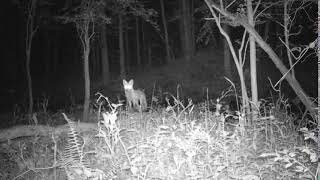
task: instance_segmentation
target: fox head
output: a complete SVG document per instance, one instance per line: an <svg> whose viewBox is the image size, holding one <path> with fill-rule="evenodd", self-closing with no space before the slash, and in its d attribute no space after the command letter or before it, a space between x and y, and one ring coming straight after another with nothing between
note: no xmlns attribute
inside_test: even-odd
<svg viewBox="0 0 320 180"><path fill-rule="evenodd" d="M133 87L134 81L132 78L128 83L127 81L123 79L123 85L125 90L133 90Z"/></svg>

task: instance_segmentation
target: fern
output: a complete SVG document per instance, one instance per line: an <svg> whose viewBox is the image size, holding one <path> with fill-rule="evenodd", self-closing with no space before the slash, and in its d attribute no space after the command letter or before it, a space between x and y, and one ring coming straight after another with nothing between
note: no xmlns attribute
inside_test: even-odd
<svg viewBox="0 0 320 180"><path fill-rule="evenodd" d="M80 136L76 129L76 123L71 120L63 113L62 113L69 126L67 145L65 147L62 155L60 161L61 164L68 176L68 179L78 179L80 175L80 177L87 177L91 175L93 173L90 173L90 169L84 159L83 146L84 148L84 142Z"/></svg>
<svg viewBox="0 0 320 180"><path fill-rule="evenodd" d="M73 163L71 164L77 163L83 165L84 165L83 154L83 147L84 143L82 139L79 135L79 134L76 130L76 124L72 120L68 119L66 115L64 113L63 115L64 117L68 123L69 127L68 137L67 144L65 147L64 152L64 159L69 160L68 163Z"/></svg>

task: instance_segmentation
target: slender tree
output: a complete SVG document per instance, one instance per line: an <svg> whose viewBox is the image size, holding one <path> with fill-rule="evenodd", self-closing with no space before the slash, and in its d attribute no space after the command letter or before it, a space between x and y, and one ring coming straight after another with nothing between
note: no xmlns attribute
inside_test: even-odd
<svg viewBox="0 0 320 180"><path fill-rule="evenodd" d="M36 10L37 4L37 0L29 0L27 7L26 34L25 43L26 63L27 82L28 86L28 93L29 99L28 112L29 120L31 119L33 111L33 98L32 81L30 65L31 57L32 43L34 36L37 31L37 26L35 23Z"/></svg>
<svg viewBox="0 0 320 180"><path fill-rule="evenodd" d="M166 55L166 61L169 62L171 61L170 54L169 38L168 33L167 24L166 15L165 17L165 12L164 1L162 0L160 0L161 10L161 15L163 27L165 38Z"/></svg>
<svg viewBox="0 0 320 180"><path fill-rule="evenodd" d="M141 65L141 54L140 45L141 47L140 42L141 44L140 39L140 31L139 24L139 20L138 16L135 17L136 29L136 49L137 61L137 65L139 69Z"/></svg>
<svg viewBox="0 0 320 180"><path fill-rule="evenodd" d="M73 23L76 27L82 47L83 61L84 88L84 93L83 116L83 120L89 120L89 114L90 92L90 81L89 62L89 58L91 41L94 36L95 32L95 25L99 22L103 24L107 23L111 20L105 16L105 15L101 13L101 8L104 8L104 1L86 0L82 0L80 5L68 14L61 17L64 23Z"/></svg>
<svg viewBox="0 0 320 180"><path fill-rule="evenodd" d="M30 63L31 65L31 58L32 46L33 40L37 31L38 31L42 16L49 16L43 12L42 11L41 16L37 14L37 9L39 8L43 8L50 4L45 0L29 0L25 1L13 0L11 1L15 4L25 12L26 19L26 23L25 44L25 51L26 65L25 63L27 81L28 97L28 116L29 120L31 120L33 112L34 101L33 94L33 86Z"/></svg>
<svg viewBox="0 0 320 180"><path fill-rule="evenodd" d="M107 85L110 79L110 74L109 57L108 49L107 34L107 26L103 24L101 27L100 42L100 46L101 50L100 51L101 55L102 73L102 77L103 85Z"/></svg>
<svg viewBox="0 0 320 180"><path fill-rule="evenodd" d="M242 109L244 114L250 114L249 103L247 92L245 81L243 66L244 66L244 49L246 45L245 45L247 33L245 31L243 34L241 44L239 49L238 50L238 56L237 56L234 45L231 41L229 34L222 28L220 16L218 18L218 16L213 9L213 7L211 6L209 1L205 0L206 3L209 8L211 13L218 28L220 32L223 36L228 44L232 57L236 66L236 67L240 80L242 100L243 109ZM239 122L240 126L244 127L245 126L247 122L246 123L245 119L241 118Z"/></svg>
<svg viewBox="0 0 320 180"><path fill-rule="evenodd" d="M131 54L130 50L129 33L130 25L129 20L130 16L127 16L123 19L125 20L124 23L124 34L125 54L126 68L127 72L130 72L130 64L131 64L130 62L132 58L131 59L130 52Z"/></svg>
<svg viewBox="0 0 320 180"><path fill-rule="evenodd" d="M290 37L289 33L290 29L289 25L291 25L290 21L290 15L288 11L288 6L290 5L290 1L288 0L284 0L283 3L284 23L283 28L284 26L284 31L285 43L287 47L286 50L290 67L291 71L292 78L295 78L295 73L293 65L293 61L292 59L290 46L289 39Z"/></svg>
<svg viewBox="0 0 320 180"><path fill-rule="evenodd" d="M194 50L192 49L193 47L192 43L193 43L192 29L191 18L192 18L191 14L190 1L182 0L181 0L182 16L181 18L183 26L183 33L181 38L185 39L184 40L183 42L185 43L183 47L184 47L183 51L185 58L187 62L190 62L192 58Z"/></svg>
<svg viewBox="0 0 320 180"><path fill-rule="evenodd" d="M142 51L144 52L142 56L142 57L145 61L147 58L147 52L146 54L147 50L148 45L147 47L146 35L145 26L145 22L142 22L141 24L142 38L142 46L143 44Z"/></svg>
<svg viewBox="0 0 320 180"><path fill-rule="evenodd" d="M123 28L123 15L124 14L120 13L118 15L118 22L119 38L119 43L120 59L120 75L121 79L125 79L126 75L125 64L125 50L124 45Z"/></svg>
<svg viewBox="0 0 320 180"><path fill-rule="evenodd" d="M252 119L256 119L258 114L259 107L258 102L258 97L257 78L256 58L256 45L254 37L251 35L249 35L250 53L250 77L251 87L252 105L253 105L252 108L253 115ZM248 21L250 25L254 28L255 24L254 19L254 13L252 5L252 0L247 0L247 11ZM257 8L259 5L258 3Z"/></svg>
<svg viewBox="0 0 320 180"><path fill-rule="evenodd" d="M227 40L224 39L223 41L224 59L224 68L225 76L232 80L232 74L230 58L231 58L229 47ZM224 30L227 34L229 34L230 28L228 24L223 24L223 26L222 26Z"/></svg>

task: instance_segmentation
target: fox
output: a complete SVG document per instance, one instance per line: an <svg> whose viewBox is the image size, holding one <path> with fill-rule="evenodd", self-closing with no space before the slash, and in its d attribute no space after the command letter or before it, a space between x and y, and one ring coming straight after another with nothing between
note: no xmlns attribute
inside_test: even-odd
<svg viewBox="0 0 320 180"><path fill-rule="evenodd" d="M141 90L135 90L133 87L134 81L132 78L128 83L124 78L123 80L123 84L126 98L127 102L127 105L130 110L132 110L132 108L134 108L140 112L146 110L147 106L146 96L144 92Z"/></svg>

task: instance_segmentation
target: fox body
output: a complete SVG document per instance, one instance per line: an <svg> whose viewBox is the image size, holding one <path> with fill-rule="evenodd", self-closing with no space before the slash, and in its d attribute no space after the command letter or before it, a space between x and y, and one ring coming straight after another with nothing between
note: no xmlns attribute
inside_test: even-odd
<svg viewBox="0 0 320 180"><path fill-rule="evenodd" d="M146 110L147 106L146 96L144 92L140 90L137 90L133 89L133 86L134 82L132 78L128 83L126 80L123 80L123 84L126 98L127 100L127 104L129 108L130 109L134 108L140 111Z"/></svg>

